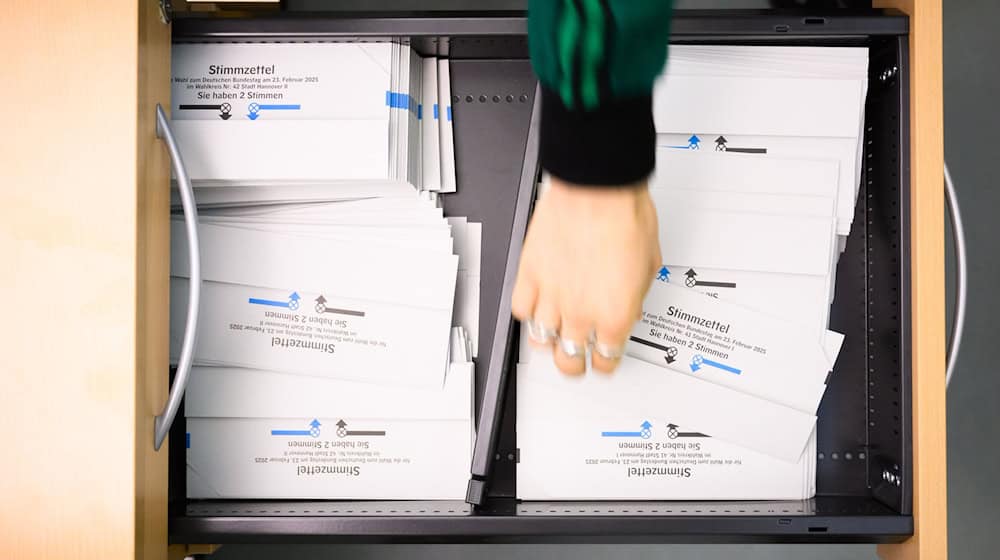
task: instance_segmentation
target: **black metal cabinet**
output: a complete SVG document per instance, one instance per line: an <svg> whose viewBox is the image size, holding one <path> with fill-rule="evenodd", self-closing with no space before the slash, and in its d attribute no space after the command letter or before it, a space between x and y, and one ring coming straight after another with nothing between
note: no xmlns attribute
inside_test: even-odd
<svg viewBox="0 0 1000 560"><path fill-rule="evenodd" d="M800 502L598 502L520 503L514 498L517 451L514 411L516 392L513 377L502 379L517 355L507 302L502 301L509 252L519 248L517 211L524 217L530 208L537 170L529 141L536 83L527 56L525 19L519 14L484 15L452 14L430 17L284 15L266 18L187 17L174 22L174 43L208 41L345 41L381 38L408 41L423 53L451 57L458 193L443 196L445 210L484 223L480 330L482 347L477 365L477 411L496 414L498 431L488 439L484 423L480 428L481 507L452 502L357 502L195 501L184 498L184 421L179 417L171 436L169 537L172 543L299 542L567 542L897 542L912 534L909 333L909 131L907 17L894 12L839 10L817 15L763 11L677 12L672 39L678 43L868 46L871 53L862 182L853 230L839 264L831 327L847 336L818 415L817 498Z"/></svg>

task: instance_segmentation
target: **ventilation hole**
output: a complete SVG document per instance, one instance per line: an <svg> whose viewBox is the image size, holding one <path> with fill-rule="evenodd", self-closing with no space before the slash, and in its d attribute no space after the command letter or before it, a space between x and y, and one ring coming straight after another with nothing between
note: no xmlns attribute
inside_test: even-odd
<svg viewBox="0 0 1000 560"><path fill-rule="evenodd" d="M515 457L516 456L512 453L508 453L507 458L508 460L513 461Z"/></svg>
<svg viewBox="0 0 1000 560"><path fill-rule="evenodd" d="M520 94L519 100L521 103L525 103L527 100L527 96L526 94L522 94L521 96Z"/></svg>
<svg viewBox="0 0 1000 560"><path fill-rule="evenodd" d="M500 97L501 96L495 95L492 97L492 101L495 103L499 103L501 99Z"/></svg>
<svg viewBox="0 0 1000 560"><path fill-rule="evenodd" d="M474 99L473 96L469 95L467 95L465 99L466 102L471 103L475 100Z"/></svg>
<svg viewBox="0 0 1000 560"><path fill-rule="evenodd" d="M823 460L825 458L825 454L823 452L819 452L818 454L818 458L819 460Z"/></svg>
<svg viewBox="0 0 1000 560"><path fill-rule="evenodd" d="M778 25L774 26L774 31L778 33L787 33L790 29L791 28L787 25Z"/></svg>
<svg viewBox="0 0 1000 560"><path fill-rule="evenodd" d="M461 100L460 96L456 95L452 95L452 100L454 104L458 104Z"/></svg>
<svg viewBox="0 0 1000 560"><path fill-rule="evenodd" d="M487 96L485 95L481 95L479 96L479 100L481 103L485 103L487 100Z"/></svg>
<svg viewBox="0 0 1000 560"><path fill-rule="evenodd" d="M834 460L838 460L839 459L839 455L837 452L833 452L830 457Z"/></svg>
<svg viewBox="0 0 1000 560"><path fill-rule="evenodd" d="M852 460L853 458L853 454L849 452L847 452L844 454L844 458L847 460Z"/></svg>
<svg viewBox="0 0 1000 560"><path fill-rule="evenodd" d="M509 103L511 103L512 102L514 98L513 95L508 94L506 97L506 101Z"/></svg>
<svg viewBox="0 0 1000 560"><path fill-rule="evenodd" d="M501 458L501 456L498 452L495 456L495 460L499 461Z"/></svg>

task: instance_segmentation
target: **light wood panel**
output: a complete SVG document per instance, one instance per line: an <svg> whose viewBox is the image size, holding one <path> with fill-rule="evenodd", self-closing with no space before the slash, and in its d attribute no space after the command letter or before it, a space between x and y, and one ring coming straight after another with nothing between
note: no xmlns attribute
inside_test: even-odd
<svg viewBox="0 0 1000 560"><path fill-rule="evenodd" d="M169 318L168 314L170 234L169 217L170 195L168 155L161 141L155 135L155 107L159 102L169 114L170 70L170 27L161 22L157 1L139 0L138 42L138 58L136 118L138 123L135 153L137 159L136 182L136 320L135 465L135 500L136 514L135 537L136 558L157 560L167 558L168 439L157 452L153 448L154 416L161 412L167 397Z"/></svg>
<svg viewBox="0 0 1000 560"><path fill-rule="evenodd" d="M0 558L158 558L166 556L166 454L151 455L151 415L164 399L166 352L166 163L152 136L152 99L166 96L167 30L157 20L155 2L134 0L4 0L0 8L0 123L0 255L5 265L0 281L4 312L0 335L0 431L4 436L0 474Z"/></svg>
<svg viewBox="0 0 1000 560"><path fill-rule="evenodd" d="M887 560L943 560L947 559L945 365L943 138L942 45L942 0L876 0L875 4L882 7L894 7L910 14L911 106L911 159L912 329L913 393L912 397L914 514L916 527L914 537L899 545L886 545L879 548L880 555Z"/></svg>

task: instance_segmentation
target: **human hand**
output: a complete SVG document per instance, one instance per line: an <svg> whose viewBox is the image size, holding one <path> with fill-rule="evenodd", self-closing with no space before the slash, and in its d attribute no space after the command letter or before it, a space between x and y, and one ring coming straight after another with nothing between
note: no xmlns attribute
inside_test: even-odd
<svg viewBox="0 0 1000 560"><path fill-rule="evenodd" d="M612 372L620 359L633 325L641 316L643 300L655 273L662 266L656 212L645 182L623 188L580 187L552 178L550 188L537 202L525 239L512 300L512 312L529 330L529 340L538 347L555 347L553 354L556 365L566 374L580 375L586 370L585 351L593 335L592 366L599 371Z"/></svg>

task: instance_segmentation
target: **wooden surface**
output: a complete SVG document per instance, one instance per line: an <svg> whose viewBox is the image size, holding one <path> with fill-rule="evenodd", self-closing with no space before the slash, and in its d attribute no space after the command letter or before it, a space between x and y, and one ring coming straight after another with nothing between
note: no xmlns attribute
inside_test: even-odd
<svg viewBox="0 0 1000 560"><path fill-rule="evenodd" d="M137 314L135 326L136 353L135 432L135 449L136 559L164 559L167 555L168 439L158 452L153 449L154 419L162 410L168 395L169 331L168 299L169 295L170 213L169 157L161 140L156 137L155 106L160 103L169 116L170 70L170 27L162 23L156 1L139 0L137 99L138 130L135 142L135 152L138 164L136 178L136 212L137 218L135 266Z"/></svg>
<svg viewBox="0 0 1000 560"><path fill-rule="evenodd" d="M887 560L945 560L947 556L947 512L946 469L945 361L943 136L942 47L942 0L876 0L876 5L901 9L911 15L910 59L911 63L911 168L912 326L913 393L912 397L914 510L916 529L914 537L899 545L886 545L879 548L880 555Z"/></svg>
<svg viewBox="0 0 1000 560"><path fill-rule="evenodd" d="M166 27L150 17L156 2L133 0L3 0L0 7L0 109L0 187L0 252L5 266L0 282L4 310L0 336L0 433L4 433L0 481L0 558L156 559L166 556L166 454L151 455L151 413L161 404L165 393L166 171L163 155L153 148L150 97L166 95Z"/></svg>

